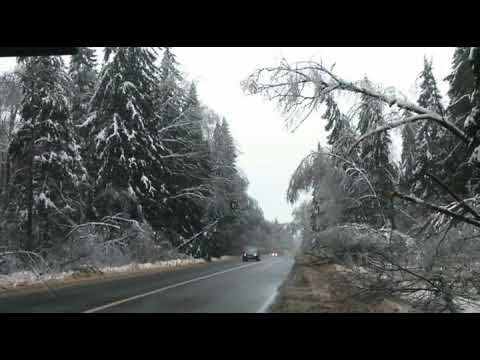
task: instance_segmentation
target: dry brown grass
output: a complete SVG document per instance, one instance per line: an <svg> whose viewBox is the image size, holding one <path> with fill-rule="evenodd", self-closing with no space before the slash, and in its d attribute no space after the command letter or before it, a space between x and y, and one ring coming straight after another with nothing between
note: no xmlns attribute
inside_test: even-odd
<svg viewBox="0 0 480 360"><path fill-rule="evenodd" d="M353 285L345 268L335 264L328 263L318 264L310 256L298 256L289 276L279 290L276 300L269 308L269 312L276 313L388 313L413 312L410 307L395 300L378 296L366 298L358 296L358 291Z"/></svg>

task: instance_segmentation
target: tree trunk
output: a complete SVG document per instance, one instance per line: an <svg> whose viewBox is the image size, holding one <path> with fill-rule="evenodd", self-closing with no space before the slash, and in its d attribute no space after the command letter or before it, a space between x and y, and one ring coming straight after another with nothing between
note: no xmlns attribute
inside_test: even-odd
<svg viewBox="0 0 480 360"><path fill-rule="evenodd" d="M5 164L1 158L0 161L0 195L4 193L6 189L6 162Z"/></svg>
<svg viewBox="0 0 480 360"><path fill-rule="evenodd" d="M29 159L28 170L29 170L28 177L28 192L27 197L28 195L27 204L28 211L27 220L27 236L25 249L28 251L33 251L33 218L32 220L33 214L33 160L34 156L33 151L33 144L34 140L33 133L33 126L31 132L30 146L29 153Z"/></svg>

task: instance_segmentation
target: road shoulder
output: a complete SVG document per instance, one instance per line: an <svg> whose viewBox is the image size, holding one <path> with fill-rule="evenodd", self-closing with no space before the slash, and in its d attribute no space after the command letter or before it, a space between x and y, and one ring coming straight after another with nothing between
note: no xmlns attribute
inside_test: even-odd
<svg viewBox="0 0 480 360"><path fill-rule="evenodd" d="M64 289L73 287L89 285L135 278L139 278L150 275L165 273L170 273L182 270L205 267L210 264L219 262L224 263L237 260L237 257L230 256L226 256L219 259L215 259L212 263L207 262L189 263L176 266L152 268L140 268L125 272L113 272L93 273L83 277L75 277L71 275L67 276L63 279L57 280L40 281L32 284L26 284L14 287L10 287L0 288L0 298L19 295L27 295L54 290Z"/></svg>

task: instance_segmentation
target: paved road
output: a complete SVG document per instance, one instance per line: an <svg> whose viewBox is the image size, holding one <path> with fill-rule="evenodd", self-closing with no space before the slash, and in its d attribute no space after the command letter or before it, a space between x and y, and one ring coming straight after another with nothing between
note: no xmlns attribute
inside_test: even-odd
<svg viewBox="0 0 480 360"><path fill-rule="evenodd" d="M291 269L292 260L283 257L275 258L265 257L262 261L243 263L237 259L204 264L169 272L148 274L136 277L96 282L97 283L75 285L57 288L52 292L44 291L27 294L15 293L0 295L0 312L7 313L79 313L84 312L95 313L159 313L249 313L262 312L273 299L277 289Z"/></svg>

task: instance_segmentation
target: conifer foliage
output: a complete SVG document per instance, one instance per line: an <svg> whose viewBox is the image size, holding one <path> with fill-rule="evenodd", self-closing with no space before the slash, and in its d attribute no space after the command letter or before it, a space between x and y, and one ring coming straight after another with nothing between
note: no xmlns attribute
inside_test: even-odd
<svg viewBox="0 0 480 360"><path fill-rule="evenodd" d="M47 246L52 239L52 235L74 222L78 215L78 207L74 205L78 194L78 187L85 175L81 160L79 148L72 131L73 127L69 111L70 80L66 73L65 66L61 58L55 57L39 57L19 60L22 65L21 82L23 96L21 113L22 121L9 148L9 157L16 170L12 178L14 197L10 205L20 218L20 227L25 233L25 248L30 250L35 246Z"/></svg>
<svg viewBox="0 0 480 360"><path fill-rule="evenodd" d="M19 94L18 107L9 106L10 127L1 126L1 174L8 173L8 181L1 182L0 231L0 247L15 250L41 251L48 255L61 250L74 229L81 229L79 242L100 241L112 242L119 246L132 246L131 234L119 231L127 224L138 224L145 242L146 227L152 230L147 251L150 261L169 242L169 249L208 259L241 250L248 242L266 243L271 226L253 199L247 195L248 182L237 166L238 151L227 121L206 107L200 100L196 84L188 81L172 49L137 47L108 47L104 49L102 64L98 64L96 50L82 46L69 60L68 68L62 57L34 57L18 59L19 69L12 77ZM11 102L11 90L1 92L2 103ZM104 221L118 221L113 224Z"/></svg>

